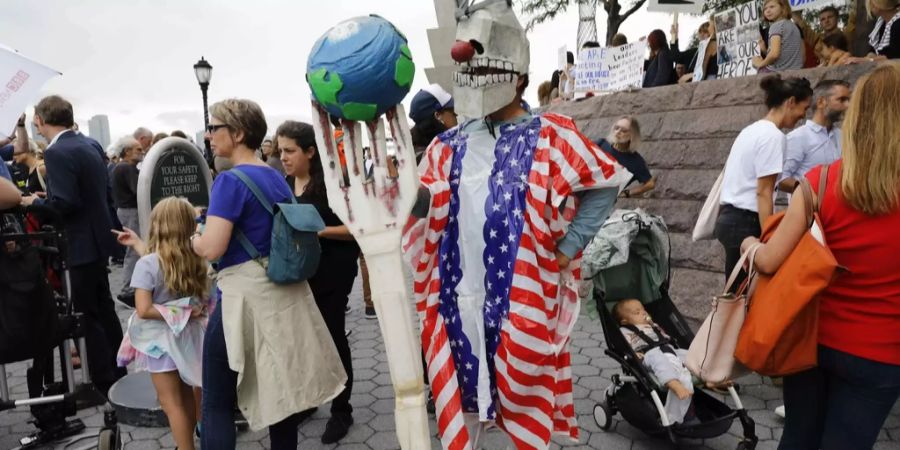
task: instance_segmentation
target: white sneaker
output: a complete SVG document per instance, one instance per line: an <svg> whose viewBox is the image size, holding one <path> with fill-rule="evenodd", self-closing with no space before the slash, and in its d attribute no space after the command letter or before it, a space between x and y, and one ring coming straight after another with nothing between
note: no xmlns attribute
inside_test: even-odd
<svg viewBox="0 0 900 450"><path fill-rule="evenodd" d="M778 407L776 407L774 411L776 415L782 418L785 418L785 407L786 406L782 405Z"/></svg>

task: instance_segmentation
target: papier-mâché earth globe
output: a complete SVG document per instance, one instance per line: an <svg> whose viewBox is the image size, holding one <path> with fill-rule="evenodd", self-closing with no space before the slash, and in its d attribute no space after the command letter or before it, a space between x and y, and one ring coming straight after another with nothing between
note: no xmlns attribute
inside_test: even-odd
<svg viewBox="0 0 900 450"><path fill-rule="evenodd" d="M384 18L373 15L353 18L342 22L327 31L314 45L307 63L307 79L315 99L332 115L349 120L370 121L383 114L391 107L401 102L411 87L415 70L406 37Z"/></svg>

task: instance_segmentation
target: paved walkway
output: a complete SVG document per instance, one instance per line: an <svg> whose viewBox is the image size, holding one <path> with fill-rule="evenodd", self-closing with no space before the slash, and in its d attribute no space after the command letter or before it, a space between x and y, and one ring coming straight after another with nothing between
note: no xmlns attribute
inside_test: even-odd
<svg viewBox="0 0 900 450"><path fill-rule="evenodd" d="M350 432L338 445L322 445L319 440L328 418L328 407L323 407L300 427L300 448L305 450L338 448L347 450L398 449L393 414L393 394L384 348L377 321L366 319L362 312L361 290L358 281L350 300L352 309L347 318L347 329L352 331L350 338L355 379L352 400L355 422ZM619 372L617 364L603 353L603 335L599 323L583 315L576 326L571 347L575 384L574 388L575 406L581 430L580 440L576 442L555 436L553 448L602 449L658 449L675 447L666 441L649 437L617 416L610 432L602 432L592 417L593 406L603 397L611 376ZM782 432L783 421L771 411L781 403L781 389L754 375L742 380L742 401L756 422L760 449L775 449ZM125 448L129 450L173 449L175 444L166 428L137 428L123 425ZM18 445L18 439L34 430L27 422L30 416L27 410L0 412L0 449L9 449ZM739 424L735 422L728 433L713 439L681 442L680 448L715 449L734 449L741 433ZM900 449L900 402L897 403L881 434L875 449ZM14 397L25 397L25 362L7 366L11 390ZM257 449L268 448L267 432L242 432L238 437L238 449ZM513 448L511 443L500 431L490 431L485 438L482 448L491 450ZM100 408L89 408L78 413L89 428L102 426L102 414ZM115 291L120 285L120 276L117 269L109 278ZM123 321L131 313L122 307L118 312ZM433 439L432 448L440 448L438 441ZM432 416L431 430L436 433L436 426Z"/></svg>

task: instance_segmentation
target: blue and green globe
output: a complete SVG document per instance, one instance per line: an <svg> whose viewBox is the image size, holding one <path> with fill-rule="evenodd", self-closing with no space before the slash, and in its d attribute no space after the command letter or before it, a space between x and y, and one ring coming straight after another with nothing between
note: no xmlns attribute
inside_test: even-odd
<svg viewBox="0 0 900 450"><path fill-rule="evenodd" d="M307 64L307 80L315 99L332 115L349 120L362 121L371 121L383 114L391 107L401 102L410 89L414 78L415 68L405 36L396 29L393 24L380 17L373 15L353 18L342 22L327 31L314 45Z"/></svg>

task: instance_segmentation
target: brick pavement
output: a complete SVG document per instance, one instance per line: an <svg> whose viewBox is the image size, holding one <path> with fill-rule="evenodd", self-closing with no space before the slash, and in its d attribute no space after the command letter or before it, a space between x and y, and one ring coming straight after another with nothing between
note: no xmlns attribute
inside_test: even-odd
<svg viewBox="0 0 900 450"><path fill-rule="evenodd" d="M328 418L328 407L323 407L300 427L300 448L306 450L338 448L348 450L391 449L399 448L394 431L393 396L387 362L377 322L363 317L360 284L357 280L350 302L352 309L347 318L347 328L353 332L349 337L352 349L355 382L352 401L355 422L348 435L337 445L322 445L319 440ZM575 442L559 437L554 438L552 448L603 449L661 449L674 447L666 441L649 437L617 416L609 433L601 431L593 420L592 411L595 403L603 398L611 376L619 372L617 364L603 353L603 336L599 323L583 315L574 329L571 349L575 384L574 388L575 406L581 430L580 440ZM781 403L781 391L768 380L752 375L742 380L742 401L756 422L760 449L775 449L782 432L783 421L771 411ZM126 450L174 449L174 441L165 428L138 428L122 425ZM33 431L26 421L30 418L27 410L0 412L0 450L16 447L18 439ZM680 442L680 448L713 449L734 449L741 433L739 425L736 421L727 434L713 439ZM900 402L889 417L875 449L900 449ZM7 366L12 397L24 397L26 391L24 374L27 364L20 363ZM238 434L238 448L246 450L268 448L267 432L248 432ZM513 448L512 444L500 431L487 432L482 448L491 450ZM89 428L102 427L102 414L100 408L91 408L78 412ZM120 286L119 270L115 270L110 278L111 286ZM124 321L131 312L122 307L118 313ZM440 448L437 440L433 439L432 448ZM436 432L436 425L431 417L431 430Z"/></svg>

